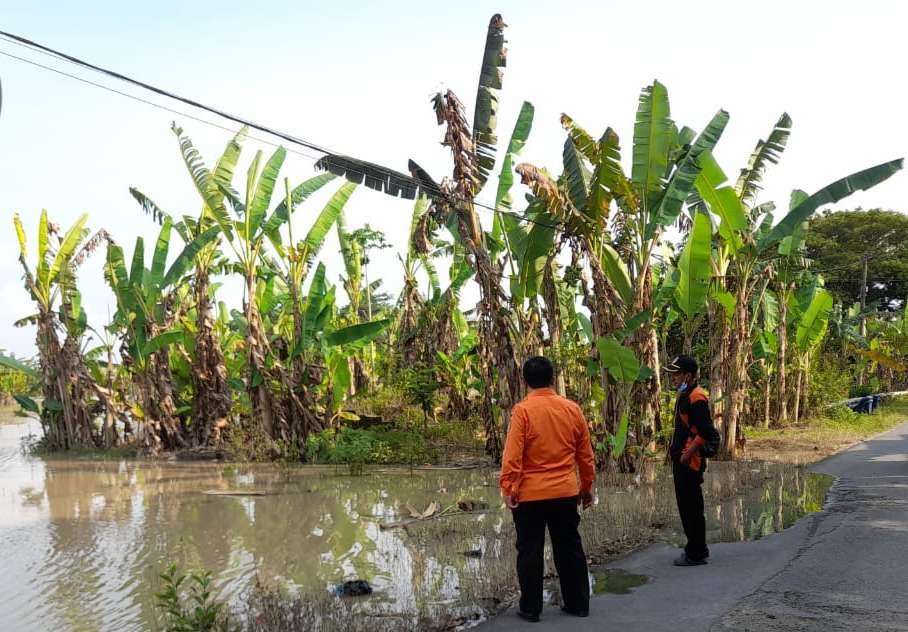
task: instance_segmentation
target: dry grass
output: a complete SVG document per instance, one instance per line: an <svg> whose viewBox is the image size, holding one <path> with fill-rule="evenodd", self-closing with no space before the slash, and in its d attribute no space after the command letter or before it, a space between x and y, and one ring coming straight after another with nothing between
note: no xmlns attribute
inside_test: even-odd
<svg viewBox="0 0 908 632"><path fill-rule="evenodd" d="M747 458L788 463L805 464L820 460L908 420L908 399L901 398L886 403L872 415L856 414L846 409L830 411L828 416L806 420L804 424L769 430L753 428L747 430Z"/></svg>

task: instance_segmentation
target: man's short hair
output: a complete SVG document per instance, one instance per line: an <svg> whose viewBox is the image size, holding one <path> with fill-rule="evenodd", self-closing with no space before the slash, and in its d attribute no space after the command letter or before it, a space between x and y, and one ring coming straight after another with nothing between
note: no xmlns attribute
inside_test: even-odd
<svg viewBox="0 0 908 632"><path fill-rule="evenodd" d="M527 385L533 388L543 388L550 387L554 380L554 367L552 363L548 358L541 356L535 356L526 360L523 366L523 377Z"/></svg>

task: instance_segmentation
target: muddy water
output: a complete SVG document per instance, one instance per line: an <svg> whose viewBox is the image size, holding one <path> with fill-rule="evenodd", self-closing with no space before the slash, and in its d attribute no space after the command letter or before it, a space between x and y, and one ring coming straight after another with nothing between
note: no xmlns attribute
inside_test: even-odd
<svg viewBox="0 0 908 632"><path fill-rule="evenodd" d="M413 583L414 556L403 530L381 531L378 523L407 515L406 503L424 509L430 499L454 503L460 498L484 499L496 495L489 472L400 472L360 477L337 475L334 469L227 466L211 464L42 460L22 457L18 440L30 430L27 424L0 424L0 550L3 556L3 572L0 578L0 630L146 630L154 624L153 603L157 574L172 560L213 571L221 596L238 597L256 575L301 590L324 590L338 582L359 577L368 579L376 588L375 600L393 603L397 609L412 609L414 594L451 597L457 580L434 582L428 591ZM267 491L267 496L226 497L203 494L208 490L245 489ZM445 565L438 572L453 578L469 564L461 555L460 567ZM420 555L420 564L438 564ZM486 519L483 515L458 519Z"/></svg>
<svg viewBox="0 0 908 632"><path fill-rule="evenodd" d="M511 520L499 506L496 471L373 471L363 477L350 477L332 468L257 466L204 463L41 459L22 456L20 439L39 427L8 416L0 425L0 549L4 558L0 578L0 630L154 630L153 594L160 588L157 576L171 561L212 571L219 596L238 604L256 577L299 591L325 591L346 579L367 578L377 590L367 603L392 612L414 612L428 607L450 611L456 604L480 602L512 578L513 548ZM754 472L713 472L716 488L706 490L717 498L708 515L712 539L745 539L781 529L808 511L818 509L826 490L799 470L778 470L763 464ZM422 511L433 500L444 508L466 499L490 503L493 511L434 520L410 529L380 529L380 523L406 518L411 507ZM640 487L658 495L658 504L668 507L671 481L658 477ZM600 497L640 505L645 501L641 491L600 490ZM585 523L616 522L618 509L601 500L601 514L591 513ZM215 490L258 491L267 495L227 496L205 494ZM743 480L757 486L743 495L730 494ZM665 524L665 537L672 539L676 524Z"/></svg>

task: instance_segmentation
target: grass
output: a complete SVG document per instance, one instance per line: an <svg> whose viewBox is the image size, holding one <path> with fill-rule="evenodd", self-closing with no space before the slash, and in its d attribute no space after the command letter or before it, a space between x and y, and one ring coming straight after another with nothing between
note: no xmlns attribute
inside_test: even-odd
<svg viewBox="0 0 908 632"><path fill-rule="evenodd" d="M898 398L886 403L872 414L857 414L846 408L833 409L825 416L809 419L799 425L773 429L747 428L747 458L795 463L811 463L826 457L865 439L886 431L908 420L908 398Z"/></svg>

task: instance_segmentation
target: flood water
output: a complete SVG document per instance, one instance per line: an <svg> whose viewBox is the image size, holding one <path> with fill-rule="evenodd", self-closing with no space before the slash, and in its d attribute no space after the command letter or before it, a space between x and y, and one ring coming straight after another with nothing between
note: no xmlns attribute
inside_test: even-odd
<svg viewBox="0 0 908 632"><path fill-rule="evenodd" d="M333 468L176 462L41 459L22 455L20 438L39 431L38 423L7 416L0 423L0 550L4 556L0 581L0 631L154 630L154 593L161 588L156 576L171 562L212 571L218 594L236 604L256 578L297 591L325 591L348 579L370 580L376 591L368 600L392 611L414 611L432 604L443 607L482 595L482 576L509 571L513 559L510 518L500 507L496 472L487 470L433 471L387 470L356 478ZM710 539L748 539L784 528L806 512L819 510L829 484L801 473L781 486L778 474L763 470L749 477L772 482L742 497L722 500L709 509ZM379 528L381 523L407 518L411 507L420 511L435 500L443 509L465 499L489 503L493 511L427 521L423 531ZM670 481L654 480L650 486L669 516ZM227 496L205 494L214 490L256 490L267 495ZM678 526L669 522L663 531L670 540ZM467 592L471 581L481 586Z"/></svg>

